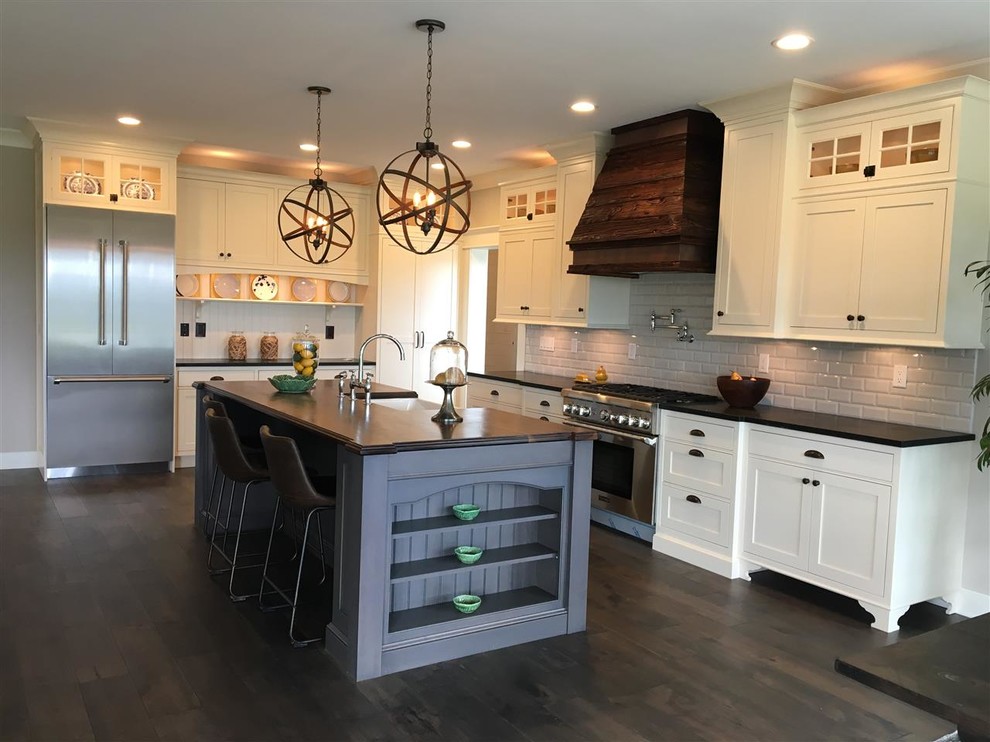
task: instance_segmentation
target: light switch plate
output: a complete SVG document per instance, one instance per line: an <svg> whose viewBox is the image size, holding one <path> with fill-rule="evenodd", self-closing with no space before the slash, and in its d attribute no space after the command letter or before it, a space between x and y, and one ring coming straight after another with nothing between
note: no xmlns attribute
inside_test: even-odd
<svg viewBox="0 0 990 742"><path fill-rule="evenodd" d="M897 388L906 388L907 380L907 365L895 365L893 370L892 387Z"/></svg>
<svg viewBox="0 0 990 742"><path fill-rule="evenodd" d="M637 349L638 347L636 343L629 343L628 345L627 356L629 360L635 359L637 355Z"/></svg>
<svg viewBox="0 0 990 742"><path fill-rule="evenodd" d="M549 335L544 335L540 337L539 349L543 351L554 351L555 346L554 337Z"/></svg>
<svg viewBox="0 0 990 742"><path fill-rule="evenodd" d="M578 338L575 336L571 338L570 350L573 354L579 352L579 343Z"/></svg>
<svg viewBox="0 0 990 742"><path fill-rule="evenodd" d="M769 373L769 366L770 358L769 354L761 353L759 356L758 373Z"/></svg>

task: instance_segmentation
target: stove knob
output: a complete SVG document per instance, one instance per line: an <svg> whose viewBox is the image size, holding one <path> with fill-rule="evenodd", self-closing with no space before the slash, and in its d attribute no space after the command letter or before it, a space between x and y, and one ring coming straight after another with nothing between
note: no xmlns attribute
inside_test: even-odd
<svg viewBox="0 0 990 742"><path fill-rule="evenodd" d="M568 414L566 413L571 413L572 409L572 405L568 403L564 403L562 409L563 413Z"/></svg>
<svg viewBox="0 0 990 742"><path fill-rule="evenodd" d="M630 418L625 415L619 415L616 422L620 425L626 425L630 422Z"/></svg>
<svg viewBox="0 0 990 742"><path fill-rule="evenodd" d="M579 407L577 411L579 416L587 417L590 416L591 411L592 410L588 407L581 406L583 407Z"/></svg>
<svg viewBox="0 0 990 742"><path fill-rule="evenodd" d="M600 419L604 422L605 422L609 421L610 415L608 411L603 409L600 413Z"/></svg>
<svg viewBox="0 0 990 742"><path fill-rule="evenodd" d="M639 418L638 423L639 428L649 428L651 424L650 418Z"/></svg>
<svg viewBox="0 0 990 742"><path fill-rule="evenodd" d="M608 418L608 422L614 423L617 421L618 417L616 414L610 414Z"/></svg>

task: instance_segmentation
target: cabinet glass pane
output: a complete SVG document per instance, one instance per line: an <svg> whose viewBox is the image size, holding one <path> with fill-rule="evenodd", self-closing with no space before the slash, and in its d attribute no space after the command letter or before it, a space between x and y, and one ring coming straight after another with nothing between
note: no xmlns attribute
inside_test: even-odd
<svg viewBox="0 0 990 742"><path fill-rule="evenodd" d="M882 141L881 146L885 148L890 147L895 147L907 145L908 141L909 127L903 127L884 131L882 135Z"/></svg>
<svg viewBox="0 0 990 742"><path fill-rule="evenodd" d="M934 142L938 140L940 136L940 122L935 122L917 125L912 128L912 143L929 142Z"/></svg>
<svg viewBox="0 0 990 742"><path fill-rule="evenodd" d="M886 150L881 153L881 157L880 164L881 168L886 168L905 165L907 161L907 148L898 148L896 149Z"/></svg>
<svg viewBox="0 0 990 742"><path fill-rule="evenodd" d="M811 158L831 157L834 153L834 147L835 143L832 139L824 141L816 142L812 143L811 150Z"/></svg>
<svg viewBox="0 0 990 742"><path fill-rule="evenodd" d="M837 143L837 154L841 155L858 154L860 150L860 143L861 139L859 135L851 137L840 138Z"/></svg>
<svg viewBox="0 0 990 742"><path fill-rule="evenodd" d="M911 152L910 160L912 164L936 161L938 159L939 149L937 144L926 144L912 147Z"/></svg>
<svg viewBox="0 0 990 742"><path fill-rule="evenodd" d="M835 170L836 174L855 172L859 170L859 158L858 154L841 156L836 159L836 165Z"/></svg>
<svg viewBox="0 0 990 742"><path fill-rule="evenodd" d="M106 192L105 181L106 177L104 160L98 159L92 159L81 157L59 157L59 190L63 193L98 196Z"/></svg>
<svg viewBox="0 0 990 742"><path fill-rule="evenodd" d="M831 158L815 161L810 162L809 172L809 176L813 178L832 174L832 162Z"/></svg>
<svg viewBox="0 0 990 742"><path fill-rule="evenodd" d="M120 190L119 197L124 200L147 201L161 201L163 194L162 183L163 179L162 168L148 165L129 163L121 163L119 168Z"/></svg>

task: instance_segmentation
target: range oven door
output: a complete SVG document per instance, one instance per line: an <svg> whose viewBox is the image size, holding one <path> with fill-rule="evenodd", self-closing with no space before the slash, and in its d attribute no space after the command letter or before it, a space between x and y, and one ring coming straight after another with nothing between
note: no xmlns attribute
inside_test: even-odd
<svg viewBox="0 0 990 742"><path fill-rule="evenodd" d="M593 430L599 435L593 447L591 493L591 506L606 510L634 519L650 526L654 524L654 505L658 438L608 430L594 426L566 421L566 425Z"/></svg>

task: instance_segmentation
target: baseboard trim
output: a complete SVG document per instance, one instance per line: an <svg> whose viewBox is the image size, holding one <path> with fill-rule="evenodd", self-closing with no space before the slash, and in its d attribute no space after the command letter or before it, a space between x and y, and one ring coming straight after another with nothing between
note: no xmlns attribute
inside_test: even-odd
<svg viewBox="0 0 990 742"><path fill-rule="evenodd" d="M733 579L742 577L744 573L741 565L727 554L720 553L696 544L681 540L666 532L661 532L654 535L653 544L654 550L727 578Z"/></svg>
<svg viewBox="0 0 990 742"><path fill-rule="evenodd" d="M0 470L17 469L39 468L41 464L41 457L39 452L35 451L20 451L18 452L0 452Z"/></svg>
<svg viewBox="0 0 990 742"><path fill-rule="evenodd" d="M957 595L957 603L953 607L956 613L969 618L985 614L990 612L990 595L967 589L961 589Z"/></svg>

